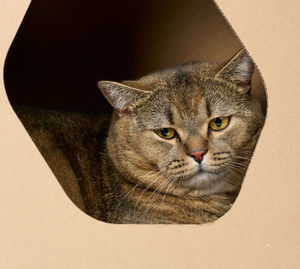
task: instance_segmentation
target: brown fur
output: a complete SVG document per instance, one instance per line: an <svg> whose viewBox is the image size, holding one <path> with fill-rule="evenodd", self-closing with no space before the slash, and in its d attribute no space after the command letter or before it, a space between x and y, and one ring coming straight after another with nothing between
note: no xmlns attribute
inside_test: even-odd
<svg viewBox="0 0 300 269"><path fill-rule="evenodd" d="M69 196L80 208L95 218L112 223L206 223L217 219L229 210L239 192L246 169L251 157L264 122L264 115L259 103L251 98L249 92L254 65L245 51L241 51L223 69L209 63L191 63L164 70L144 77L136 81L126 81L122 83L102 81L98 83L103 94L115 109L111 122L104 116L19 108L16 111L44 157ZM208 124L213 118L231 116L231 120L227 128L217 133L209 129ZM174 128L180 137L167 140L158 136L154 131L163 128ZM201 148L208 149L201 164L197 163L188 153Z"/></svg>

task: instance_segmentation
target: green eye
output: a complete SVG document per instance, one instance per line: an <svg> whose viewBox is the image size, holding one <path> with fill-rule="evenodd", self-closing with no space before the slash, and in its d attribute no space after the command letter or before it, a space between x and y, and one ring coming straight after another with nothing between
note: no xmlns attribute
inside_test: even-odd
<svg viewBox="0 0 300 269"><path fill-rule="evenodd" d="M176 131L174 129L170 128L162 128L164 129L155 130L156 134L161 137L167 139L171 139L175 137L176 135Z"/></svg>
<svg viewBox="0 0 300 269"><path fill-rule="evenodd" d="M209 123L210 128L214 131L218 131L222 130L228 126L230 119L230 117L222 117L224 118L219 117L214 119Z"/></svg>

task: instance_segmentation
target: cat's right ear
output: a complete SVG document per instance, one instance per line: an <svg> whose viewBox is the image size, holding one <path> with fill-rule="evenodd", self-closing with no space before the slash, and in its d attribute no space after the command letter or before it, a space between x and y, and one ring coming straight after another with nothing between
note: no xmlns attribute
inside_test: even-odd
<svg viewBox="0 0 300 269"><path fill-rule="evenodd" d="M144 99L150 96L151 92L142 90L123 84L114 82L106 81L99 81L98 86L102 93L110 104L116 109L120 116L128 112L128 108L139 100Z"/></svg>

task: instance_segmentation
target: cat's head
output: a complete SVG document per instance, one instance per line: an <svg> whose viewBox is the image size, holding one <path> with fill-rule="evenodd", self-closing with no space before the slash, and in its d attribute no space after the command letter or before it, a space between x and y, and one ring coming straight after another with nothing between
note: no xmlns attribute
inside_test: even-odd
<svg viewBox="0 0 300 269"><path fill-rule="evenodd" d="M115 110L114 116L107 141L108 152L113 163L119 172L134 181L138 179L143 184L152 188L171 189L175 192L176 186L189 189L198 189L206 193L213 191L227 191L235 190L239 186L257 141L259 134L264 122L264 116L260 104L250 96L251 81L254 65L246 52L242 50L227 64L222 69L211 63L190 63L163 70L146 76L136 81L126 81L122 83L100 81L98 84L103 94Z"/></svg>

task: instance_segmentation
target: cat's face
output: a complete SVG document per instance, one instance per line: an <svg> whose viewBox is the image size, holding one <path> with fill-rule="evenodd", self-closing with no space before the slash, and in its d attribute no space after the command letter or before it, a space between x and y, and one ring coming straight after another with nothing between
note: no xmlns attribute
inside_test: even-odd
<svg viewBox="0 0 300 269"><path fill-rule="evenodd" d="M212 70L201 64L187 64L142 78L139 82L147 90L139 90L126 107L127 90L132 91L131 85L127 88L118 89L122 96L117 105L125 106L125 110L119 109L112 124L108 142L108 147L113 161L118 169L128 175L139 179L149 185L172 189L177 186L193 189L211 190L211 185L216 186L214 191L218 192L218 181L225 177L235 179L239 183L245 171L264 121L264 117L259 104L246 93L246 87L241 87L232 81L224 80L221 75L211 75ZM112 84L108 87L112 93L119 84ZM111 98L117 97L116 93L110 97Z"/></svg>

